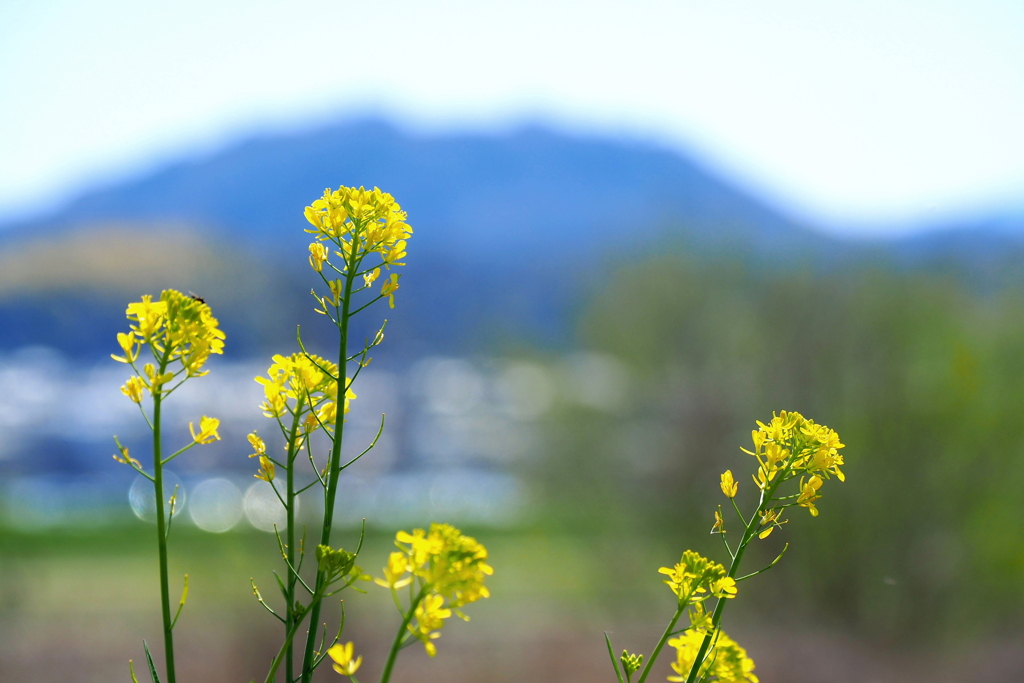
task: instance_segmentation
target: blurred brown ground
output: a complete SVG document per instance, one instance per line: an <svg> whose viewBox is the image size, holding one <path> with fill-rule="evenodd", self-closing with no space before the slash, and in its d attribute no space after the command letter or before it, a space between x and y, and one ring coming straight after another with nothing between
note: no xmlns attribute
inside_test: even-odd
<svg viewBox="0 0 1024 683"><path fill-rule="evenodd" d="M610 631L617 650L650 651L671 608L653 571L632 577L628 562L619 582L601 587L604 570L585 544L525 534L504 534L491 540L494 598L469 606L470 624L452 618L443 631L437 658L430 660L418 645L404 651L392 680L424 682L528 681L560 683L614 681L601 632ZM159 662L161 655L155 562L148 548L118 543L116 552L88 539L48 543L7 544L0 567L0 681L107 683L128 680L127 659L143 662L141 639L148 639ZM1024 679L1024 634L1009 634L997 640L904 648L857 639L836 628L816 628L781 616L777 625L735 609L728 629L757 662L757 673L763 683L890 683L937 682L1018 683ZM271 536L247 533L216 536L185 530L172 547L172 576L179 576L187 566L192 580L191 596L177 631L178 670L181 683L261 680L280 638L276 622L253 600L247 579L253 574L270 602L273 580L268 571L275 555ZM353 640L365 660L359 679L375 681L397 624L396 614L385 591L369 584L366 595L346 594L348 621L344 641ZM389 547L388 537L371 537L362 555L367 572L376 573ZM651 681L663 681L669 672L670 650L661 660ZM342 680L325 665L316 680ZM180 578L173 582L175 596L180 588ZM328 618L336 625L336 607ZM140 681L149 680L139 666Z"/></svg>

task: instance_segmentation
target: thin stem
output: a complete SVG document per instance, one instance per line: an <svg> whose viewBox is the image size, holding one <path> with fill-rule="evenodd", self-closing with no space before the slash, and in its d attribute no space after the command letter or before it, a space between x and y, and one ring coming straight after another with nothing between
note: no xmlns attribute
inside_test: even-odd
<svg viewBox="0 0 1024 683"><path fill-rule="evenodd" d="M385 295L379 295L373 299L352 312L352 316L358 313L367 308L381 299L385 298Z"/></svg>
<svg viewBox="0 0 1024 683"><path fill-rule="evenodd" d="M381 424L376 435L369 446L358 455L341 467L341 470L344 470L362 457L375 447L383 431L385 422L385 414L382 414Z"/></svg>
<svg viewBox="0 0 1024 683"><path fill-rule="evenodd" d="M285 622L285 619L281 618L264 600L255 583L253 578L250 578L250 582L255 596L256 596L259 603L273 616L280 621Z"/></svg>
<svg viewBox="0 0 1024 683"><path fill-rule="evenodd" d="M165 652L167 683L176 683L173 642L173 625L171 611L169 590L166 524L163 505L164 501L161 420L162 396L158 391L153 397L154 404L153 413L153 434L154 480L160 578L162 616ZM165 371L167 360L166 351L159 364L159 375Z"/></svg>
<svg viewBox="0 0 1024 683"><path fill-rule="evenodd" d="M786 543L780 554L767 566L761 569L736 579L737 583L744 580L751 578L772 568L780 561L788 549L790 543Z"/></svg>
<svg viewBox="0 0 1024 683"><path fill-rule="evenodd" d="M734 496L729 498L735 511L737 515L745 526L749 523L747 519L743 516L735 500Z"/></svg>
<svg viewBox="0 0 1024 683"><path fill-rule="evenodd" d="M356 235L354 235L351 253L351 261L346 269L345 292L340 315L338 360L338 389L335 424L325 500L325 505L320 545L330 545L330 541L337 490L338 479L341 469L341 458L344 424L345 381L347 375L347 342L351 295L356 269ZM316 635L313 625L319 622L322 598L314 599L310 606L310 618L303 660L301 679L302 683L310 683L312 677L315 640ZM323 572L318 570L316 583L318 593L327 579Z"/></svg>
<svg viewBox="0 0 1024 683"><path fill-rule="evenodd" d="M161 465L165 465L183 453L197 445L199 442L193 440L191 443L174 452L174 453L162 461Z"/></svg>
<svg viewBox="0 0 1024 683"><path fill-rule="evenodd" d="M669 623L646 664L643 669L640 677L637 683L644 683L660 653L669 638L672 635L674 627L688 605L690 596L685 600L680 600L678 608L675 614Z"/></svg>
<svg viewBox="0 0 1024 683"><path fill-rule="evenodd" d="M719 533L725 546L730 558L734 558L735 554L732 550L726 538L724 530Z"/></svg>
<svg viewBox="0 0 1024 683"><path fill-rule="evenodd" d="M295 547L295 504L296 494L294 480L294 459L297 452L296 441L300 422L301 406L297 406L293 417L293 421L288 441L286 498L287 524L287 560L291 568L296 565ZM286 602L285 632L286 636L301 619L296 619L295 608L296 572L290 572L285 596ZM293 680L294 662L294 647L293 639L288 642L285 663L285 682L289 683Z"/></svg>
<svg viewBox="0 0 1024 683"><path fill-rule="evenodd" d="M321 647L320 653L315 660L314 665L314 669L326 657L328 656L328 650L339 642L345 625L346 615L344 600L340 600L341 615L338 630L330 646L326 647Z"/></svg>
<svg viewBox="0 0 1024 683"><path fill-rule="evenodd" d="M771 502L776 489L784 480L784 476L778 476L774 483L761 491L758 507L751 516L746 526L735 556L733 558L727 576L734 579L739 569L743 554L760 526L759 519L762 513ZM719 630L722 616L727 599L719 598L712 616L712 628L705 636L695 657L685 683L694 683L712 642Z"/></svg>
<svg viewBox="0 0 1024 683"><path fill-rule="evenodd" d="M424 586L410 604L409 610L404 616L403 620L397 631L384 668L381 675L380 683L388 683L390 679L397 655L402 646L402 640L406 633L407 628L413 617L417 606L423 600L426 595L427 586Z"/></svg>
<svg viewBox="0 0 1024 683"><path fill-rule="evenodd" d="M277 671L285 657L287 651L293 641L296 632L301 625L301 621L296 621L292 626L290 631L286 633L285 641L279 650L273 661L270 669L265 679L265 683L273 683ZM291 681L286 682L291 683Z"/></svg>

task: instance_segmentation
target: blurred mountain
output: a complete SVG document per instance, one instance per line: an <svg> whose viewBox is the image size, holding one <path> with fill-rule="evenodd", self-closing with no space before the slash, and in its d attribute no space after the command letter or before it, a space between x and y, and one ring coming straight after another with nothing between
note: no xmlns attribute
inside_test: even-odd
<svg viewBox="0 0 1024 683"><path fill-rule="evenodd" d="M351 185L380 186L400 200L416 232L410 246L400 339L434 347L461 348L507 336L565 337L567 313L579 284L613 262L639 252L686 244L705 249L767 251L781 255L826 241L671 151L637 143L569 136L534 127L499 135L415 136L378 121L360 121L300 134L254 138L207 157L181 161L129 182L89 192L39 220L0 227L0 310L9 323L0 330L0 348L25 345L33 334L58 347L93 348L106 342L125 298L168 286L197 291L231 319L247 340L267 332L261 311L294 309L312 283L305 258L308 241L302 210L327 187ZM252 350L283 342L281 334L243 344ZM107 300L120 302L107 312Z"/></svg>
<svg viewBox="0 0 1024 683"><path fill-rule="evenodd" d="M0 349L26 345L34 337L71 353L90 355L105 347L126 299L167 286L196 291L212 303L246 354L276 347L292 338L293 311L309 309L304 208L326 188L348 185L380 186L399 199L415 229L401 297L404 310L392 341L407 349L441 348L456 352L506 339L564 341L570 332L566 320L579 296L618 263L650 252L686 251L727 256L758 268L831 267L862 253L883 253L895 263L976 262L984 268L1005 259L1008 244L1024 231L1013 229L975 231L953 230L886 244L836 240L798 223L674 152L638 142L572 136L532 126L504 134L412 135L380 121L366 120L296 134L255 137L205 157L183 160L124 183L92 191L33 221L0 226L0 318Z"/></svg>
<svg viewBox="0 0 1024 683"><path fill-rule="evenodd" d="M790 221L673 152L641 144L569 136L538 128L526 128L504 135L412 136L380 121L363 121L301 134L251 139L209 157L176 163L137 180L84 195L36 224L77 228L98 223L181 222L221 229L242 242L275 247L305 225L301 210L325 188L341 184L379 186L400 199L417 229L416 250L426 253L442 253L504 265L539 259L564 261L592 243L629 245L672 223L687 222L724 229L727 233L776 238L792 230ZM8 226L4 232L12 236L33 226Z"/></svg>

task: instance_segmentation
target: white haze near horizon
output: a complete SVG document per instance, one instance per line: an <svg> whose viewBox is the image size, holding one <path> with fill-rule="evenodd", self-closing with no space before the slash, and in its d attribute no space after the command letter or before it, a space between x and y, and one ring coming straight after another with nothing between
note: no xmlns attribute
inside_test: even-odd
<svg viewBox="0 0 1024 683"><path fill-rule="evenodd" d="M6 0L0 12L0 221L46 212L59 199L142 171L176 157L207 153L251 133L302 129L357 113L376 112L416 132L498 131L528 120L564 130L647 140L674 148L782 209L834 230L863 233L891 231L970 215L1023 210L1024 198L1024 3L991 0L823 2L813 0L666 2L469 2L221 2L131 3L122 1Z"/></svg>

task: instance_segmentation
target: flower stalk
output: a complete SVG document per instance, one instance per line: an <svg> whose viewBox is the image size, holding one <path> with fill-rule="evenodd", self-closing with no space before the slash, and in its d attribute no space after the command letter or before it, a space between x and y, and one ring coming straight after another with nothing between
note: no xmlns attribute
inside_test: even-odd
<svg viewBox="0 0 1024 683"><path fill-rule="evenodd" d="M116 461L128 465L153 484L156 522L163 638L165 653L165 673L168 683L176 683L173 631L187 598L188 580L186 575L182 598L172 617L168 573L168 538L177 506L177 487L168 499L164 484L165 465L194 446L219 440L218 419L202 416L198 433L190 423L191 442L164 458L162 409L164 401L188 379L209 373L203 369L210 355L222 353L225 337L207 304L198 298L184 295L174 290L165 290L156 302L149 295L128 306L126 314L131 324L129 332L116 335L123 355L112 355L113 360L129 365L134 372L121 389L122 393L138 406L152 433L153 473L149 474L114 436L119 453L113 456ZM154 363L147 363L139 370L138 361L143 346L148 349ZM151 418L142 405L148 393L152 403Z"/></svg>
<svg viewBox="0 0 1024 683"><path fill-rule="evenodd" d="M755 538L764 539L787 522L781 518L786 509L797 506L807 508L813 517L819 514L814 502L821 498L819 492L824 480L834 476L844 482L845 476L839 466L845 464L839 450L844 447L835 431L823 425L819 425L797 413L784 411L774 416L768 425L758 422L759 429L752 432L754 451L743 450L757 460L757 469L752 479L759 490L758 504L748 520L735 502L739 487L730 469L722 474L720 485L744 527L735 549L728 543L721 505L715 513L711 534L720 534L731 560L728 569L687 549L674 568L662 567L659 572L669 577L665 582L678 597L677 609L642 670L638 683L644 683L666 644L676 648L677 658L671 668L677 673L667 679L681 683L758 683L753 661L739 645L725 634L721 627L723 614L729 600L737 595L739 582L767 571L780 561L788 546L767 567L737 578L744 554ZM777 496L780 487L799 477L798 491L790 495ZM639 666L642 656L624 653L621 663ZM676 626L685 611L689 613L690 626L676 630ZM716 601L714 609L709 615L704 603L713 597ZM617 676L622 680L608 639L608 648Z"/></svg>

